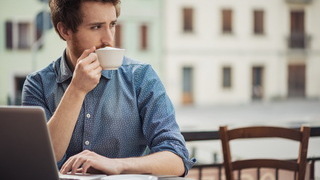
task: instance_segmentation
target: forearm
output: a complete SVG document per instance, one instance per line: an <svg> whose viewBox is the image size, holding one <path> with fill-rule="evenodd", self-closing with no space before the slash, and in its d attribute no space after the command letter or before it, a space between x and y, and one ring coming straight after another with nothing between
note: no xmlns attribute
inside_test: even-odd
<svg viewBox="0 0 320 180"><path fill-rule="evenodd" d="M167 151L162 151L164 152L159 152L145 156L132 158L119 159L122 165L121 170L121 174L126 173L126 174L131 173L153 174L156 175L170 175L181 176L183 175L185 171L184 164L181 158L177 155L171 152Z"/></svg>
<svg viewBox="0 0 320 180"><path fill-rule="evenodd" d="M68 146L76 123L80 112L83 101L85 97L85 93L80 92L75 89L70 85L65 92L55 112L52 117L48 122L48 127L52 141L54 151L55 155L57 161L61 160L66 151Z"/></svg>

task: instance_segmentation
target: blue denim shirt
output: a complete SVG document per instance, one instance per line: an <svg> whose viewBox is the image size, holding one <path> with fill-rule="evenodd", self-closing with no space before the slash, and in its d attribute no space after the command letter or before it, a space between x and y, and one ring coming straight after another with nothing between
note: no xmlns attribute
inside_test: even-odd
<svg viewBox="0 0 320 180"><path fill-rule="evenodd" d="M58 162L58 167L61 168L62 164L70 157L87 149L110 158L121 158L143 156L147 149L151 153L162 151L170 151L178 155L183 159L187 173L194 163L195 159L189 159L189 155L185 145L184 139L176 122L174 108L165 91L165 89L159 78L150 65L144 64L124 57L122 66L117 70L103 70L99 84L91 91L86 96L84 101L67 150L62 160ZM48 121L55 111L66 89L71 82L72 74L66 63L65 54L62 57L52 63L44 69L27 76L23 89L22 98L23 105L32 106L40 106L44 108Z"/></svg>

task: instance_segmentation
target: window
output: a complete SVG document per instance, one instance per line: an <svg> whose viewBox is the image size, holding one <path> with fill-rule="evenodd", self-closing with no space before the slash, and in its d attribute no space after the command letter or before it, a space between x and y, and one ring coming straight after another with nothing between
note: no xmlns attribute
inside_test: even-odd
<svg viewBox="0 0 320 180"><path fill-rule="evenodd" d="M141 25L140 30L140 39L141 37L140 44L140 49L143 50L147 50L148 48L148 26L146 25Z"/></svg>
<svg viewBox="0 0 320 180"><path fill-rule="evenodd" d="M290 14L290 27L289 46L291 48L297 48L302 49L307 48L308 38L305 33L305 12L300 10L301 11L291 11Z"/></svg>
<svg viewBox="0 0 320 180"><path fill-rule="evenodd" d="M192 104L193 102L193 67L183 67L182 72L183 79L182 90L182 103L185 104Z"/></svg>
<svg viewBox="0 0 320 180"><path fill-rule="evenodd" d="M256 66L252 67L252 99L257 100L262 99L263 97L263 90L264 92L263 85L263 77L264 67L262 66Z"/></svg>
<svg viewBox="0 0 320 180"><path fill-rule="evenodd" d="M27 21L16 21L18 22L12 21L7 21L6 24L6 48L9 49L30 49L32 45L32 44L35 40L36 36L36 32L34 28L32 23Z"/></svg>
<svg viewBox="0 0 320 180"><path fill-rule="evenodd" d="M26 78L26 76L15 76L14 79L15 89L14 87L15 92L14 90L15 94L14 103L16 105L21 105L21 103L22 97L21 99L22 93L23 85Z"/></svg>
<svg viewBox="0 0 320 180"><path fill-rule="evenodd" d="M119 48L123 47L122 46L122 28L121 24L117 24L116 28L115 39L115 46Z"/></svg>
<svg viewBox="0 0 320 180"><path fill-rule="evenodd" d="M223 9L222 12L222 32L227 34L232 33L232 10L230 9Z"/></svg>
<svg viewBox="0 0 320 180"><path fill-rule="evenodd" d="M231 88L232 86L232 77L231 79L232 72L231 67L223 67L222 72L223 79L222 80L222 87L225 88Z"/></svg>
<svg viewBox="0 0 320 180"><path fill-rule="evenodd" d="M193 32L193 9L191 8L183 8L183 32Z"/></svg>
<svg viewBox="0 0 320 180"><path fill-rule="evenodd" d="M18 23L18 49L27 49L31 47L31 39L30 35L31 31L31 26L30 28L31 24L29 23Z"/></svg>
<svg viewBox="0 0 320 180"><path fill-rule="evenodd" d="M13 23L11 22L6 22L6 48L8 49L12 49L13 47Z"/></svg>
<svg viewBox="0 0 320 180"><path fill-rule="evenodd" d="M253 31L254 29L254 34L263 34L264 32L264 11L262 10L254 10L253 17L253 19L254 23L253 21L254 26L253 29L254 27Z"/></svg>

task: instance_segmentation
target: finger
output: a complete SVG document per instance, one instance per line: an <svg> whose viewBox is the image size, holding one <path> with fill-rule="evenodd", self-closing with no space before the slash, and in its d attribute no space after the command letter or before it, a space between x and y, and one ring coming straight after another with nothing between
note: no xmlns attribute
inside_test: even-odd
<svg viewBox="0 0 320 180"><path fill-rule="evenodd" d="M85 162L85 158L84 157L80 157L76 159L72 165L71 174L75 174L80 167L81 169L82 164Z"/></svg>
<svg viewBox="0 0 320 180"><path fill-rule="evenodd" d="M84 50L84 51L80 57L78 58L78 62L79 61L87 57L88 55L89 57L89 54L94 52L96 49L96 47L94 46L89 49Z"/></svg>
<svg viewBox="0 0 320 180"><path fill-rule="evenodd" d="M82 59L77 62L77 66L81 67L88 70L92 70L94 68L99 65L99 63L97 59L97 55L94 53L90 53L86 58Z"/></svg>
<svg viewBox="0 0 320 180"><path fill-rule="evenodd" d="M77 171L77 173L82 173L83 169L82 171L82 168L78 168Z"/></svg>
<svg viewBox="0 0 320 180"><path fill-rule="evenodd" d="M93 78L97 76L101 76L102 72L102 68L101 67L97 67L96 69L91 70L89 75L90 75L91 78Z"/></svg>
<svg viewBox="0 0 320 180"><path fill-rule="evenodd" d="M99 80L102 74L102 69L100 66L90 72L90 76L93 78L98 78Z"/></svg>
<svg viewBox="0 0 320 180"><path fill-rule="evenodd" d="M69 172L73 163L74 159L74 157L70 157L63 165L60 171L62 174L65 174Z"/></svg>
<svg viewBox="0 0 320 180"><path fill-rule="evenodd" d="M87 65L91 65L93 63L97 64L98 63L99 64L98 58L96 54L94 53L90 53L87 57L81 60L81 61Z"/></svg>
<svg viewBox="0 0 320 180"><path fill-rule="evenodd" d="M82 166L82 174L86 174L88 170L91 166L91 162L92 161L88 160L84 162Z"/></svg>
<svg viewBox="0 0 320 180"><path fill-rule="evenodd" d="M65 173L65 170L69 163L71 158L73 157L70 157L62 166L60 170L61 173Z"/></svg>
<svg viewBox="0 0 320 180"><path fill-rule="evenodd" d="M95 53L90 53L88 56L88 61L91 63L95 63L93 62L99 63L97 54Z"/></svg>
<svg viewBox="0 0 320 180"><path fill-rule="evenodd" d="M99 67L100 66L100 62L96 59L92 61L92 59L90 59L91 62L88 66L89 69L95 69ZM94 58L94 55L91 57L89 58Z"/></svg>
<svg viewBox="0 0 320 180"><path fill-rule="evenodd" d="M102 67L100 66L98 66L95 70L94 68L94 73L99 74L101 75L102 71Z"/></svg>

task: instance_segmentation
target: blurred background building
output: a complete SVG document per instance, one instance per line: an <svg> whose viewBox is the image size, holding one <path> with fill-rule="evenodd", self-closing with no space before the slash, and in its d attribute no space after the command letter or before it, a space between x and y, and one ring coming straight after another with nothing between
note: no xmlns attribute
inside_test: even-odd
<svg viewBox="0 0 320 180"><path fill-rule="evenodd" d="M320 99L320 93L320 30L320 21L316 18L320 17L320 0L270 0L266 1L254 0L239 1L235 0L203 0L199 1L189 0L122 0L122 13L119 19L116 36L116 46L126 49L127 56L152 64L161 77L174 104L179 105L189 104L200 105L249 103L255 100L266 101L296 97L311 99ZM66 44L58 36L51 25L47 14L49 11L46 0L2 0L0 6L0 38L2 42L0 46L0 104L19 104L21 96L21 89L26 75L33 71L41 69L61 55Z"/></svg>
<svg viewBox="0 0 320 180"><path fill-rule="evenodd" d="M319 126L320 120L319 112L320 86L320 10L320 0L195 0L122 0L122 10L116 30L116 46L126 49L126 56L151 64L157 72L162 80L172 101L177 107L177 120L182 130L216 130L219 125L227 124L232 127L244 125L263 124L282 125L288 127L294 127L304 124L312 126ZM43 68L61 56L66 44L59 37L50 23L49 10L46 0L0 0L0 105L21 104L21 91L26 75L32 72ZM212 142L201 144L192 144L188 147L203 156L197 156L199 162L207 162L213 159L221 161L220 145ZM309 155L319 157L319 138L314 138L310 142ZM282 101L278 104L264 102L276 102L289 99L303 99L303 101ZM253 153L237 151L239 157ZM312 103L305 99L315 99ZM209 158L213 153L215 158ZM291 149L286 146L288 150L291 154ZM250 103L258 101L263 103Z"/></svg>
<svg viewBox="0 0 320 180"><path fill-rule="evenodd" d="M275 99L285 99L293 97L314 98L320 98L320 70L320 23L318 19L320 15L320 1L298 0L270 0L266 1L252 0L239 1L235 0L203 0L199 1L187 0L178 0L172 1L166 0L164 11L165 17L164 48L165 56L164 60L166 72L166 82L169 92L175 103L202 105L240 103L248 103L254 100L268 101Z"/></svg>
<svg viewBox="0 0 320 180"><path fill-rule="evenodd" d="M32 72L45 67L51 62L58 58L62 53L65 46L64 42L57 36L53 28L50 29L50 22L48 17L46 16L49 9L47 3L40 0L27 0L23 1L13 0L2 0L0 3L0 54L0 74L0 104L21 104L21 91L26 75ZM46 20L41 21L42 17Z"/></svg>

